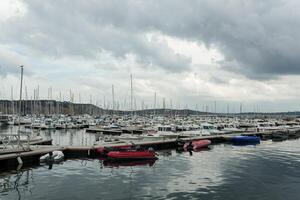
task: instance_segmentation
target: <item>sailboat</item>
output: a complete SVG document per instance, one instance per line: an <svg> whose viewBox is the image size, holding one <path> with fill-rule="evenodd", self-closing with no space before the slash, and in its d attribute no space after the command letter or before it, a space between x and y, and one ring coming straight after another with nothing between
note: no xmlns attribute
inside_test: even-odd
<svg viewBox="0 0 300 200"><path fill-rule="evenodd" d="M28 132L24 131L21 130L21 124L22 100L22 95L23 77L23 73L24 67L22 66L20 66L21 70L21 75L20 92L19 106L18 119L18 125L17 138L17 142L18 148L21 148L25 150L25 149L22 144L23 143L27 142L28 146L27 147L28 150L30 150L29 144L31 143L29 142L38 142L43 140L43 138L37 134L32 134L32 132ZM22 139L24 137L27 139ZM22 136L21 134L22 132Z"/></svg>

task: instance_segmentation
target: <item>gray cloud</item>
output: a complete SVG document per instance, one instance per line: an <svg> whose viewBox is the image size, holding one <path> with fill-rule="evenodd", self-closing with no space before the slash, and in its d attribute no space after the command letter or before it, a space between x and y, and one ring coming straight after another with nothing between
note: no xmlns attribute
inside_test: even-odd
<svg viewBox="0 0 300 200"><path fill-rule="evenodd" d="M23 61L25 60L21 58L12 53L3 51L4 50L0 50L0 77L4 77L8 74L10 74L19 75L20 71L20 70L19 66L22 65L27 62ZM30 71L26 71L26 74L31 74L31 72Z"/></svg>
<svg viewBox="0 0 300 200"><path fill-rule="evenodd" d="M267 0L263 1L255 0L246 1L222 0L183 1L175 0L164 0L159 2L151 1L120 1L116 0L104 1L48 1L31 0L25 1L28 12L22 17L13 18L6 22L0 29L0 42L8 44L18 43L26 46L36 53L53 57L78 56L90 59L96 59L96 55L103 50L110 52L117 57L123 58L132 53L138 62L146 67L157 66L169 71L180 72L190 69L191 59L186 56L174 53L172 49L168 47L166 42L150 40L146 37L147 33L155 32L185 40L194 41L205 43L207 47L219 49L225 58L220 64L227 70L243 74L250 78L259 79L273 78L279 75L300 74L300 58L298 54L300 47L300 37L298 33L300 28L300 15L298 10L300 2L293 0Z"/></svg>
<svg viewBox="0 0 300 200"><path fill-rule="evenodd" d="M71 56L77 56L89 59L96 59L98 53L104 50L110 52L113 56L124 58L128 55L133 54L142 66L149 67L153 66L160 67L168 71L175 72L179 72L189 69L192 60L184 55L176 54L172 49L168 47L166 42L151 40L150 42L147 38L146 32L131 30L129 26L114 24L107 20L106 13L113 17L116 10L105 9L106 4L113 4L113 2L102 2L90 1L89 3L82 1L75 1L71 3L68 1L63 1L58 3L53 1L44 2L34 1L26 1L27 11L23 17L16 17L6 21L1 28L0 41L6 44L21 44L31 49L32 52L43 56L49 56L56 58ZM124 14L127 12L122 10Z"/></svg>

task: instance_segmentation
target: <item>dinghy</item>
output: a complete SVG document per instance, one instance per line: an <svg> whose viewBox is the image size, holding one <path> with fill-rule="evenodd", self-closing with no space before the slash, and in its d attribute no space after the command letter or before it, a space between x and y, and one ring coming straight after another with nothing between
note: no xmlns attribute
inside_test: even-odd
<svg viewBox="0 0 300 200"><path fill-rule="evenodd" d="M132 150L134 151L111 151L107 153L107 158L113 160L142 160L153 159L157 159L157 158L154 151L138 151Z"/></svg>
<svg viewBox="0 0 300 200"><path fill-rule="evenodd" d="M107 147L98 147L96 150L97 153L101 155L106 155L108 152L113 151L119 151L128 150L132 149L132 145L119 145L121 146Z"/></svg>
<svg viewBox="0 0 300 200"><path fill-rule="evenodd" d="M256 136L234 136L231 140L234 145L242 145L255 144L259 144L260 142L260 138Z"/></svg>
<svg viewBox="0 0 300 200"><path fill-rule="evenodd" d="M52 162L57 163L61 162L64 158L64 155L62 151L55 151L51 152L40 157L40 162Z"/></svg>
<svg viewBox="0 0 300 200"><path fill-rule="evenodd" d="M207 148L211 143L211 141L209 140L197 140L190 142L186 142L183 147L184 150L187 151L192 150L196 150L204 148Z"/></svg>

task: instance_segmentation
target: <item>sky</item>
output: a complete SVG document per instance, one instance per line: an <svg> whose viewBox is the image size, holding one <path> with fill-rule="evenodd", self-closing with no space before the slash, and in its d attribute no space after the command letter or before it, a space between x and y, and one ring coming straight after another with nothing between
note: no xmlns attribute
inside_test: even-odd
<svg viewBox="0 0 300 200"><path fill-rule="evenodd" d="M300 32L300 0L192 0L188 1L176 0L147 1L137 0L43 0L0 0L0 99L18 99L20 79L20 66L24 65L24 85L23 96L27 99L34 99L34 90L39 89L38 99L52 99L96 104L102 107L112 107L112 84L114 88L115 108L130 109L130 76L132 73L133 109L161 107L172 108L186 108L214 112L240 112L241 108L243 112L272 112L300 110Z"/></svg>

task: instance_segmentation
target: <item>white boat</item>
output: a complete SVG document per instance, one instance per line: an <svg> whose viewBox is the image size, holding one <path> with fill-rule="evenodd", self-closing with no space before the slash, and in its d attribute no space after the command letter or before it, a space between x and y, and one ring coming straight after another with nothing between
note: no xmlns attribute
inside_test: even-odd
<svg viewBox="0 0 300 200"><path fill-rule="evenodd" d="M138 141L142 140L142 137L138 136L140 135L127 134L123 134L119 136L115 136L114 138L118 140L125 141Z"/></svg>
<svg viewBox="0 0 300 200"><path fill-rule="evenodd" d="M44 155L40 157L40 162L53 162L57 163L60 162L64 159L64 155L62 151L53 151L52 154L52 156L50 156L50 153Z"/></svg>

